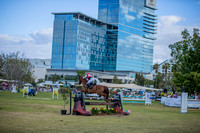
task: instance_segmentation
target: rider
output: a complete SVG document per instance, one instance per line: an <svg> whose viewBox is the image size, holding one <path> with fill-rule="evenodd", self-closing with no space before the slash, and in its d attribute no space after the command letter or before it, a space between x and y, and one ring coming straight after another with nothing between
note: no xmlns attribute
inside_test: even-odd
<svg viewBox="0 0 200 133"><path fill-rule="evenodd" d="M87 78L88 80L87 84L86 85L88 89L91 89L93 86L94 78L89 74L91 73L87 73L83 78ZM91 84L93 85L90 85Z"/></svg>

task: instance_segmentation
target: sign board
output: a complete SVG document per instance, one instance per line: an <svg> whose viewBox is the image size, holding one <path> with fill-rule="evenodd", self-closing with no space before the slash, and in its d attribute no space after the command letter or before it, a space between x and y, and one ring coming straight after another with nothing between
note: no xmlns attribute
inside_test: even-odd
<svg viewBox="0 0 200 133"><path fill-rule="evenodd" d="M146 95L145 103L145 107L147 103L148 105L151 104L152 104L151 101L150 97L150 93L146 93L145 95Z"/></svg>
<svg viewBox="0 0 200 133"><path fill-rule="evenodd" d="M181 97L181 113L187 113L187 101L188 93L186 92L182 92Z"/></svg>
<svg viewBox="0 0 200 133"><path fill-rule="evenodd" d="M58 99L58 88L53 88L53 94L52 98L54 99L54 98ZM55 96L56 94L56 98Z"/></svg>
<svg viewBox="0 0 200 133"><path fill-rule="evenodd" d="M146 0L146 4L145 2L146 7L147 7L151 8L156 9L156 0Z"/></svg>
<svg viewBox="0 0 200 133"><path fill-rule="evenodd" d="M16 86L13 86L12 94L13 93L17 93Z"/></svg>
<svg viewBox="0 0 200 133"><path fill-rule="evenodd" d="M161 104L164 104L166 100L166 97L161 97Z"/></svg>
<svg viewBox="0 0 200 133"><path fill-rule="evenodd" d="M23 88L23 97L26 96L28 97L29 86L28 88L27 86Z"/></svg>

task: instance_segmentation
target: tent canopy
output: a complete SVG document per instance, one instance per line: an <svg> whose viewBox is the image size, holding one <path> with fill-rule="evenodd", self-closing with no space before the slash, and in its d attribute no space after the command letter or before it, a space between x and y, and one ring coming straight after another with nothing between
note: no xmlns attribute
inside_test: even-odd
<svg viewBox="0 0 200 133"><path fill-rule="evenodd" d="M4 82L0 85L3 85L7 86L9 84L5 82Z"/></svg>
<svg viewBox="0 0 200 133"><path fill-rule="evenodd" d="M109 88L127 88L136 89L151 90L159 91L163 91L163 89L158 89L152 88L141 86L134 84L117 84L107 83L104 82L100 84Z"/></svg>
<svg viewBox="0 0 200 133"><path fill-rule="evenodd" d="M31 86L33 85L29 83L25 83L27 84L24 84L24 86Z"/></svg>
<svg viewBox="0 0 200 133"><path fill-rule="evenodd" d="M9 82L16 82L18 81L12 80L0 79L0 81Z"/></svg>

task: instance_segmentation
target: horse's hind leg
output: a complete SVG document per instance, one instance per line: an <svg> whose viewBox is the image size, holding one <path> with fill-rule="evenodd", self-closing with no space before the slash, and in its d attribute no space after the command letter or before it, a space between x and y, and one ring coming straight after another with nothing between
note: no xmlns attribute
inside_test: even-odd
<svg viewBox="0 0 200 133"><path fill-rule="evenodd" d="M109 100L106 95L105 93L104 96L104 100L107 102L109 102Z"/></svg>
<svg viewBox="0 0 200 133"><path fill-rule="evenodd" d="M105 99L105 95L101 90L97 90L96 94L97 93L98 96L99 94L99 97L104 96L104 100Z"/></svg>
<svg viewBox="0 0 200 133"><path fill-rule="evenodd" d="M101 95L104 96L104 100L107 102L109 102L110 101L107 96L107 94L102 92Z"/></svg>
<svg viewBox="0 0 200 133"><path fill-rule="evenodd" d="M110 102L111 101L107 96L107 94L103 94L106 95L104 97L105 101Z"/></svg>

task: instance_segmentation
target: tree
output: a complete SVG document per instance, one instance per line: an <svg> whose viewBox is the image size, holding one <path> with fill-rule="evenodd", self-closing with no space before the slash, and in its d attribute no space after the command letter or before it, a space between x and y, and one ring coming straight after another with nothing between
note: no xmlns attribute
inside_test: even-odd
<svg viewBox="0 0 200 133"><path fill-rule="evenodd" d="M151 80L145 79L144 84L144 86L149 87L151 87L151 85L154 85L154 80Z"/></svg>
<svg viewBox="0 0 200 133"><path fill-rule="evenodd" d="M164 76L165 78L165 82L164 83L166 84L164 84L166 88L167 76L167 70L169 69L170 65L169 63L165 63L162 67L163 70L164 68L165 72Z"/></svg>
<svg viewBox="0 0 200 133"><path fill-rule="evenodd" d="M184 86L186 90L189 94L195 94L193 93L198 92L199 94L200 90L200 73L194 72L193 72L186 74L183 75L182 73L178 72L176 72L175 75L176 78L174 80L175 84L180 87Z"/></svg>
<svg viewBox="0 0 200 133"><path fill-rule="evenodd" d="M78 79L76 77L72 76L65 76L64 79L67 80L72 80L76 81Z"/></svg>
<svg viewBox="0 0 200 133"><path fill-rule="evenodd" d="M69 85L65 84L64 83L61 87L60 85L60 89L58 91L61 95L63 97L64 105L64 111L65 109L65 105L67 102L67 100L69 96L70 90L71 92Z"/></svg>
<svg viewBox="0 0 200 133"><path fill-rule="evenodd" d="M139 73L136 73L135 78L135 83L138 85L144 86L145 78L144 79L143 74Z"/></svg>
<svg viewBox="0 0 200 133"><path fill-rule="evenodd" d="M172 63L173 63L172 71L174 72L174 77L175 77L174 81L178 88L179 87L185 86L186 90L190 93L194 93L194 91L198 92L199 93L200 91L199 86L196 82L199 80L196 80L200 72L200 42L199 29L194 28L193 31L193 35L191 36L186 28L181 34L182 36L182 40L173 44L169 45L169 47L171 50Z"/></svg>
<svg viewBox="0 0 200 133"><path fill-rule="evenodd" d="M55 74L51 76L51 81L54 83L59 80L61 80L61 75L57 75L55 72Z"/></svg>
<svg viewBox="0 0 200 133"><path fill-rule="evenodd" d="M174 78L173 72L169 72L167 75L167 79L166 84L167 88L172 89L170 90L175 91L177 89L178 89L175 83L174 82L175 76Z"/></svg>
<svg viewBox="0 0 200 133"><path fill-rule="evenodd" d="M39 78L37 83L41 83L45 81L44 79L40 78L40 80Z"/></svg>
<svg viewBox="0 0 200 133"><path fill-rule="evenodd" d="M30 75L32 74L27 74L23 76L22 81L25 83L30 83L34 86L36 86L35 79Z"/></svg>
<svg viewBox="0 0 200 133"><path fill-rule="evenodd" d="M158 87L156 88L163 88L164 87L164 83L163 78L164 80L164 74L163 74L159 72L158 72L157 76L156 74L157 81L155 85L156 86Z"/></svg>
<svg viewBox="0 0 200 133"><path fill-rule="evenodd" d="M184 79L183 86L185 86L187 92L189 92L189 94L194 94L196 92L200 92L200 73L195 72L191 72L189 73L184 75Z"/></svg>
<svg viewBox="0 0 200 133"><path fill-rule="evenodd" d="M79 70L78 69L77 74L78 77L86 75L85 71L81 70Z"/></svg>
<svg viewBox="0 0 200 133"><path fill-rule="evenodd" d="M32 81L33 83L34 79L33 72L33 67L29 61L22 56L21 58L19 55L20 53L18 52L16 53L4 54L1 54L0 59L0 70L1 68L0 75L4 78L10 80L15 80L19 82L17 83L27 82L27 80L31 82Z"/></svg>
<svg viewBox="0 0 200 133"><path fill-rule="evenodd" d="M121 84L123 82L119 79L118 78L115 74L112 81L112 83L119 84Z"/></svg>
<svg viewBox="0 0 200 133"><path fill-rule="evenodd" d="M3 59L3 55L0 55L0 78L3 78L3 74L1 73L3 70L4 60Z"/></svg>
<svg viewBox="0 0 200 133"><path fill-rule="evenodd" d="M157 63L153 65L153 70L155 70L156 76L156 81L155 85L157 85L157 72L159 68L159 67L158 63ZM154 87L157 88L157 86Z"/></svg>
<svg viewBox="0 0 200 133"><path fill-rule="evenodd" d="M182 38L183 40L170 45L169 46L170 50L171 48L171 54L173 66L172 68L173 72L180 72L183 74L189 73L191 72L195 72L200 73L200 42L199 29L194 29L193 32L193 36L190 36L190 35L187 29L185 29L182 33Z"/></svg>

